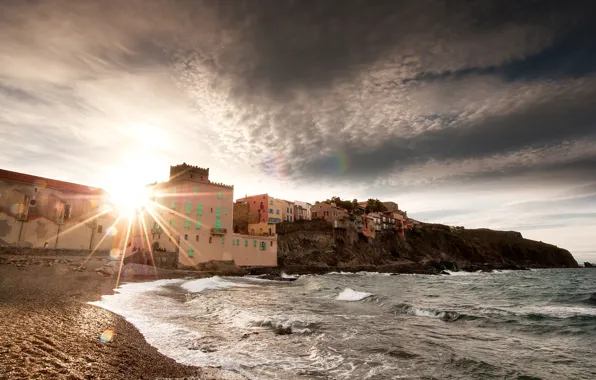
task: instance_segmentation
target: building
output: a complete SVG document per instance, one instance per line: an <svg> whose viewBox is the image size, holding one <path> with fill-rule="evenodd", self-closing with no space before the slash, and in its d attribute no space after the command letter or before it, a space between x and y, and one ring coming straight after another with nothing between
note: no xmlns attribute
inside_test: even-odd
<svg viewBox="0 0 596 380"><path fill-rule="evenodd" d="M153 248L158 248L179 253L179 264L186 266L194 266L201 262L216 260L232 260L239 266L277 266L277 242L275 237L263 236L254 236L234 232L233 227L234 204L233 199L233 186L209 181L209 169L184 164L170 167L170 177L169 181L155 185L152 191L152 201L140 216L147 227L146 239ZM257 204L257 198L243 201L248 203L249 213L244 212L241 206L236 210L238 214L249 214L254 210L260 211L267 201L267 196L263 195ZM141 245L144 233L138 229L135 238ZM262 213L258 213L257 221L262 222Z"/></svg>
<svg viewBox="0 0 596 380"><path fill-rule="evenodd" d="M363 225L362 228L362 233L366 236L370 238L374 238L376 237L377 227L377 221L374 217L369 214L370 215L363 215L362 218Z"/></svg>
<svg viewBox="0 0 596 380"><path fill-rule="evenodd" d="M307 210L303 208L303 206L296 204L294 204L294 214L295 220L307 220Z"/></svg>
<svg viewBox="0 0 596 380"><path fill-rule="evenodd" d="M64 249L89 249L110 250L112 246L112 233L114 229L110 228L115 222L116 216L108 205L109 195L101 189L12 171L0 170L0 244L12 244L33 247L42 247Z"/></svg>
<svg viewBox="0 0 596 380"><path fill-rule="evenodd" d="M390 201L386 202L382 202L382 203L388 211L394 212L399 210L398 204L394 202Z"/></svg>
<svg viewBox="0 0 596 380"><path fill-rule="evenodd" d="M384 230L397 230L396 221L394 217L393 212L389 211L385 211L387 212L380 213L381 221L381 229Z"/></svg>
<svg viewBox="0 0 596 380"><path fill-rule="evenodd" d="M295 206L294 202L289 201L285 200L282 200L282 220L288 222L293 222L295 219L295 213L294 215Z"/></svg>
<svg viewBox="0 0 596 380"><path fill-rule="evenodd" d="M347 210L337 207L335 203L328 204L328 203L321 202L316 204L312 206L311 211L312 219L322 219L326 221L332 222L346 217L348 214Z"/></svg>
<svg viewBox="0 0 596 380"><path fill-rule="evenodd" d="M277 236L276 233L276 223L258 223L254 224L249 224L248 229L248 234L252 236L268 236L273 237Z"/></svg>
<svg viewBox="0 0 596 380"><path fill-rule="evenodd" d="M298 201L294 201L294 203L296 207L295 209L297 210L301 209L302 211L295 212L296 218L299 219L307 220L311 220L312 218L311 212L312 204L306 202Z"/></svg>
<svg viewBox="0 0 596 380"><path fill-rule="evenodd" d="M277 199L266 194L259 194L261 195L246 196L237 200L237 202L247 202L249 205L249 211L259 215L259 223L278 223L282 221L282 210L284 206L284 201Z"/></svg>

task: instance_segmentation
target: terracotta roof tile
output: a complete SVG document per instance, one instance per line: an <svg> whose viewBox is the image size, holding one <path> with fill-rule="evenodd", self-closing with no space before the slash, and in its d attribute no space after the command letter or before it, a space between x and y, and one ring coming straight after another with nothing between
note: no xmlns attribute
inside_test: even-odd
<svg viewBox="0 0 596 380"><path fill-rule="evenodd" d="M103 189L62 181L16 172L0 169L0 180L14 181L29 184L37 185L40 187L45 187L58 190L74 192L84 194L99 194L104 193Z"/></svg>

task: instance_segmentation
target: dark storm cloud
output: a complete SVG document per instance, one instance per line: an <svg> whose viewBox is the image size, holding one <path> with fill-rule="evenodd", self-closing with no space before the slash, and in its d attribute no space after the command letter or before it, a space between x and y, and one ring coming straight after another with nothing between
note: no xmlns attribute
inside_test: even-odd
<svg viewBox="0 0 596 380"><path fill-rule="evenodd" d="M580 96L571 98L564 96L534 104L510 114L491 117L454 128L447 128L425 132L416 136L390 139L370 149L363 148L355 144L346 144L337 148L350 154L352 164L344 176L351 177L374 177L393 170L397 164L403 167L432 160L460 160L489 157L496 154L513 153L525 148L539 148L553 146L567 140L587 139L596 143L596 110L593 106L593 101L596 97L596 88L588 91ZM323 156L306 163L302 169L309 175L330 175L336 172L335 156ZM578 159L576 168L595 172L593 158L585 162Z"/></svg>

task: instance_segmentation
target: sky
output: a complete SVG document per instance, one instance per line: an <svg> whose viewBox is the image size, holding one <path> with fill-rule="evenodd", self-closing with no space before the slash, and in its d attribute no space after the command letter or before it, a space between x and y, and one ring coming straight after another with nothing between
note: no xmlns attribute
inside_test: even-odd
<svg viewBox="0 0 596 380"><path fill-rule="evenodd" d="M210 168L210 179L235 185L235 197L266 192L280 198L313 202L336 196L349 199L378 198L397 202L409 215L422 221L520 231L527 238L548 242L570 250L579 262L596 259L596 3L580 0L450 1L428 0L400 1L173 0L81 1L5 0L0 5L0 168L107 188L167 180L170 165L184 162Z"/></svg>

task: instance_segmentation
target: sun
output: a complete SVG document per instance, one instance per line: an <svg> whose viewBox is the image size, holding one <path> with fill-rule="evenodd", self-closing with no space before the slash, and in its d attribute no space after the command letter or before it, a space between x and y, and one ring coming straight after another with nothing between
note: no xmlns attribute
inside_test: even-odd
<svg viewBox="0 0 596 380"><path fill-rule="evenodd" d="M104 179L104 188L109 195L109 203L115 211L124 216L131 216L137 211L149 204L152 190L147 185L147 175L140 170L141 166L134 165L129 163L110 168L105 174Z"/></svg>
<svg viewBox="0 0 596 380"><path fill-rule="evenodd" d="M148 204L150 197L150 189L144 186L136 186L124 183L108 190L110 196L109 201L112 206L121 214L129 215L140 209L144 208Z"/></svg>

